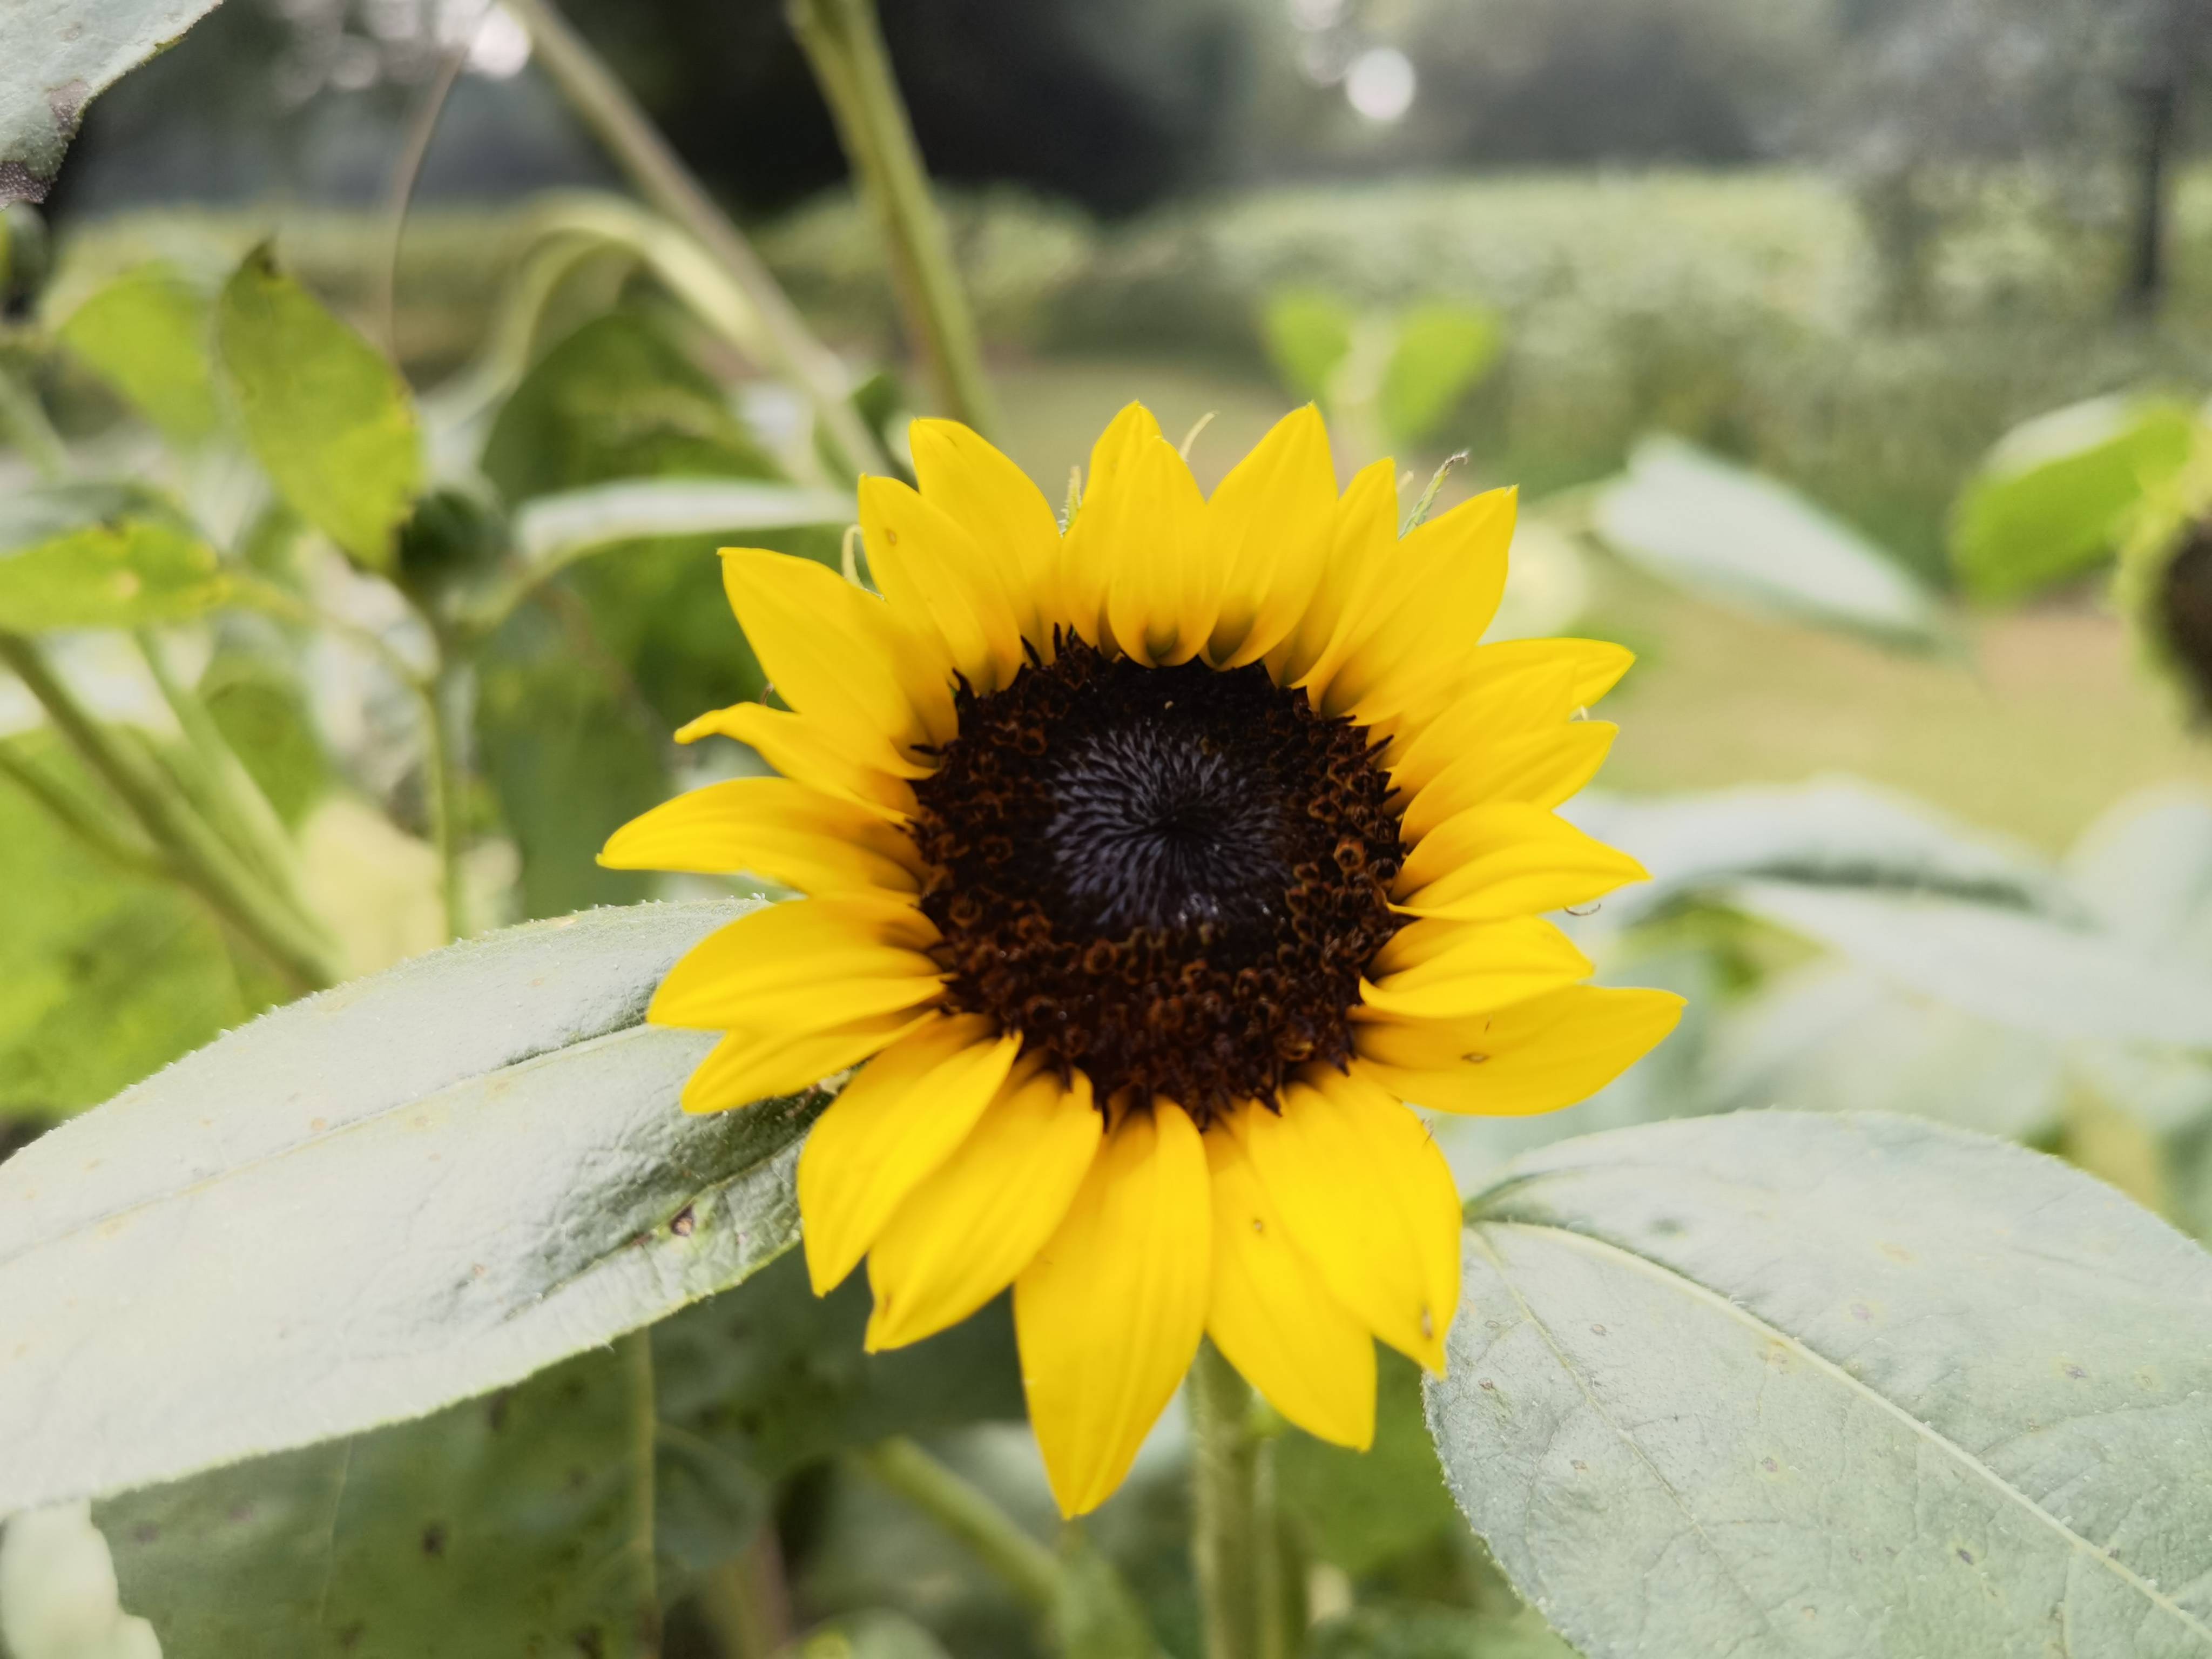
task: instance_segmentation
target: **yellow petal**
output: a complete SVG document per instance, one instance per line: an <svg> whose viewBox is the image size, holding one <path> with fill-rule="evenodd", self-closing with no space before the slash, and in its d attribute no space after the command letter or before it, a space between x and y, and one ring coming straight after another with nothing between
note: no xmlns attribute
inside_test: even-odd
<svg viewBox="0 0 2212 1659"><path fill-rule="evenodd" d="M1571 669L1574 678L1573 707L1585 708L1595 704L1620 681L1634 661L1634 653L1609 641L1562 638L1510 641L1482 645L1468 654L1465 672L1455 685L1455 694L1462 696L1502 686L1517 678L1565 665Z"/></svg>
<svg viewBox="0 0 2212 1659"><path fill-rule="evenodd" d="M1590 975L1593 966L1554 925L1534 918L1479 923L1419 920L1401 929L1378 952L1369 970L1372 983L1363 983L1361 1004L1354 1018L1455 1018L1485 1013L1574 983Z"/></svg>
<svg viewBox="0 0 2212 1659"><path fill-rule="evenodd" d="M850 1019L915 1006L939 994L942 972L921 949L934 939L935 929L913 904L890 896L840 896L774 904L748 914L709 935L679 959L657 990L647 1015L653 1024L708 1030L773 1030L788 1009L818 1030Z"/></svg>
<svg viewBox="0 0 2212 1659"><path fill-rule="evenodd" d="M1214 1236L1213 1289L1206 1330L1224 1355L1285 1418L1319 1438L1364 1450L1373 1441L1376 1373L1372 1334L1334 1297L1281 1221L1237 1136L1219 1129L1205 1136L1210 1166Z"/></svg>
<svg viewBox="0 0 2212 1659"><path fill-rule="evenodd" d="M695 1114L714 1113L796 1093L871 1057L933 1012L904 1010L819 1030L805 1027L728 1032L686 1082L680 1099L684 1110Z"/></svg>
<svg viewBox="0 0 2212 1659"><path fill-rule="evenodd" d="M1602 765L1618 729L1610 721L1570 721L1554 730L1486 746L1455 760L1410 799L1401 819L1401 834L1416 843L1446 819L1475 806L1498 801L1519 802L1546 808L1556 807L1583 787Z"/></svg>
<svg viewBox="0 0 2212 1659"><path fill-rule="evenodd" d="M709 873L746 872L811 893L878 888L907 893L916 891L916 851L908 836L872 813L784 778L752 777L710 785L667 801L617 830L598 858L609 868L668 870Z"/></svg>
<svg viewBox="0 0 2212 1659"><path fill-rule="evenodd" d="M1027 1061L1011 1075L965 1140L939 1170L908 1195L875 1242L867 1261L874 1305L866 1342L871 1351L896 1347L924 1339L966 1318L1012 1282L1058 1229L1097 1152L1103 1133L1103 1118L1093 1103L1089 1079L1079 1071L1065 1084L1053 1073Z"/></svg>
<svg viewBox="0 0 2212 1659"><path fill-rule="evenodd" d="M1082 503L1060 545L1059 579L1060 617L1081 639L1095 646L1111 641L1106 630L1105 605L1110 576L1124 550L1115 540L1119 529L1112 505L1115 484L1131 461L1150 445L1162 441L1157 421L1143 405L1133 402L1120 411L1093 445ZM1092 503L1103 499L1109 505L1093 514Z"/></svg>
<svg viewBox="0 0 2212 1659"><path fill-rule="evenodd" d="M1684 1004L1677 994L1655 990L1576 986L1498 1010L1477 1020L1448 1023L1436 1027L1363 1024L1357 1032L1355 1067L1395 1093L1431 1109L1465 1114L1522 1115L1550 1111L1584 1100L1643 1057L1674 1028Z"/></svg>
<svg viewBox="0 0 2212 1659"><path fill-rule="evenodd" d="M1561 661L1492 682L1453 700L1426 719L1403 723L1382 759L1395 787L1408 795L1414 794L1450 765L1479 750L1493 750L1505 744L1554 732L1579 707L1575 665Z"/></svg>
<svg viewBox="0 0 2212 1659"><path fill-rule="evenodd" d="M983 555L994 562L1003 590L1013 599L1016 618L1024 633L1041 647L1048 644L1054 616L1047 617L1053 574L1060 555L1060 529L1053 510L1042 492L1014 463L971 429L949 420L923 419L913 422L908 430L915 473L922 495L968 530Z"/></svg>
<svg viewBox="0 0 2212 1659"><path fill-rule="evenodd" d="M917 805L908 780L927 775L931 769L909 760L856 759L836 734L797 714L749 702L699 715L675 733L678 742L690 743L708 735L726 736L751 746L781 775L894 823L903 823L914 814Z"/></svg>
<svg viewBox="0 0 2212 1659"><path fill-rule="evenodd" d="M1239 1113L1233 1126L1286 1229L1337 1300L1383 1340L1439 1375L1444 1365L1444 1339L1459 1300L1461 1214L1455 1184L1424 1123L1395 1097L1370 1080L1319 1069L1283 1091L1279 1115L1255 1106Z"/></svg>
<svg viewBox="0 0 2212 1659"><path fill-rule="evenodd" d="M1327 431L1317 410L1310 404L1284 417L1221 482L1206 504L1204 537L1220 572L1218 615L1205 651L1209 662L1236 667L1264 658L1289 634L1310 604L1335 526L1337 489Z"/></svg>
<svg viewBox="0 0 2212 1659"><path fill-rule="evenodd" d="M951 667L981 694L996 690L1010 681L1024 659L1014 611L997 568L979 551L969 532L901 480L872 477L860 479L858 493L860 515L871 572L895 611L938 641Z"/></svg>
<svg viewBox="0 0 2212 1659"><path fill-rule="evenodd" d="M1348 713L1366 725L1401 714L1459 672L1493 617L1503 592L1518 496L1509 488L1485 492L1417 528L1402 539L1374 604L1374 621L1338 670L1323 707L1329 713Z"/></svg>
<svg viewBox="0 0 2212 1659"><path fill-rule="evenodd" d="M1279 684L1301 685L1319 706L1326 704L1334 675L1372 627L1376 592L1389 579L1391 562L1397 552L1398 507L1394 461L1385 458L1356 473L1340 501L1312 601L1283 642L1268 657L1269 670Z"/></svg>
<svg viewBox="0 0 2212 1659"><path fill-rule="evenodd" d="M963 1014L931 1019L883 1051L858 1074L815 1124L800 1154L797 1175L803 1243L813 1290L823 1295L844 1279L872 1243L901 1201L951 1155L980 1117L1011 1069L1019 1047L1018 1036L1000 1034L983 1016Z"/></svg>
<svg viewBox="0 0 2212 1659"><path fill-rule="evenodd" d="M725 549L721 555L729 600L770 682L786 703L838 733L848 752L867 758L903 759L901 745L947 740L954 732L950 674L932 665L921 676L901 671L915 665L910 636L884 602L811 559L750 549Z"/></svg>
<svg viewBox="0 0 2212 1659"><path fill-rule="evenodd" d="M1062 1514L1072 1517L1096 1509L1116 1487L1194 1358L1207 1315L1212 1261L1209 1176L1200 1136L1187 1115L1171 1102L1157 1101L1150 1109L1127 1112L1106 1139L1060 1228L1015 1283L1017 1334L1030 1413L1054 1494Z"/></svg>
<svg viewBox="0 0 2212 1659"><path fill-rule="evenodd" d="M1106 592L1107 625L1121 651L1137 661L1159 665L1188 660L1211 635L1220 584L1217 559L1205 536L1206 503L1183 459L1164 438L1135 447L1103 488L1085 496L1078 524L1105 549L1110 565Z"/></svg>
<svg viewBox="0 0 2212 1659"><path fill-rule="evenodd" d="M1476 921L1531 915L1589 902L1626 883L1649 878L1640 863L1540 808L1514 803L1493 803L1455 815L1421 838L1407 860L1395 887L1402 896L1395 908L1407 914L1431 919Z"/></svg>

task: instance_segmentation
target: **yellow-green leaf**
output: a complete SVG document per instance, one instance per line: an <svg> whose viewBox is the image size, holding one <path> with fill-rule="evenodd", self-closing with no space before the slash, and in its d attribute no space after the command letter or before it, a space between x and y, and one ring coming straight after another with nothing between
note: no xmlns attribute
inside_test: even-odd
<svg viewBox="0 0 2212 1659"><path fill-rule="evenodd" d="M422 448L415 411L404 386L386 358L277 268L266 245L248 255L222 293L218 315L219 350L252 446L277 491L290 506L361 563L380 571L392 568L396 534L424 484Z"/></svg>
<svg viewBox="0 0 2212 1659"><path fill-rule="evenodd" d="M207 297L173 269L156 263L136 268L100 289L76 308L58 331L69 349L129 400L171 441L189 445L207 436L220 419L210 360L210 308Z"/></svg>
<svg viewBox="0 0 2212 1659"><path fill-rule="evenodd" d="M138 626L194 617L225 602L230 587L213 548L165 501L150 492L119 484L86 484L28 490L0 504L0 629L28 635L57 629Z"/></svg>

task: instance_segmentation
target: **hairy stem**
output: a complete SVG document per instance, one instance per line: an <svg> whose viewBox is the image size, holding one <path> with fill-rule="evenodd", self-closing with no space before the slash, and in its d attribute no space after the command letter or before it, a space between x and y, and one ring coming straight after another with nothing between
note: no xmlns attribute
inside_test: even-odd
<svg viewBox="0 0 2212 1659"><path fill-rule="evenodd" d="M525 24L540 63L583 119L653 205L684 227L721 266L761 319L779 361L776 366L805 390L834 442L856 471L891 473L891 464L851 403L845 366L811 331L743 234L690 173L617 78L548 0L507 0L508 9Z"/></svg>
<svg viewBox="0 0 2212 1659"><path fill-rule="evenodd" d="M1025 1532L988 1496L906 1438L895 1436L856 1454L856 1462L880 1483L927 1514L956 1538L1022 1601L1041 1615L1050 1617L1060 1601L1063 1570L1052 1551Z"/></svg>
<svg viewBox="0 0 2212 1659"><path fill-rule="evenodd" d="M1267 1441L1253 1431L1254 1391L1209 1340L1202 1344L1188 1380L1194 1445L1193 1555L1200 1595L1206 1659L1284 1659L1289 1650Z"/></svg>
<svg viewBox="0 0 2212 1659"><path fill-rule="evenodd" d="M874 0L791 0L787 15L830 107L855 178L882 224L897 295L908 333L925 362L938 405L944 412L988 434L996 418L981 358L976 329L880 31Z"/></svg>
<svg viewBox="0 0 2212 1659"><path fill-rule="evenodd" d="M262 953L297 990L312 990L335 983L338 975L330 945L312 925L255 877L207 826L157 780L80 705L30 640L0 632L0 661L12 670L41 704L58 732L112 791L173 865L179 880L200 896L226 922Z"/></svg>

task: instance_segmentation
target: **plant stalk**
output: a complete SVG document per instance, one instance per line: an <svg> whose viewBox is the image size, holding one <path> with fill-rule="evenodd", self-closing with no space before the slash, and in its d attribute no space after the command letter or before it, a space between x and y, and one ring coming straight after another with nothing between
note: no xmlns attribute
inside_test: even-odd
<svg viewBox="0 0 2212 1659"><path fill-rule="evenodd" d="M507 9L526 27L539 64L653 205L685 228L726 272L760 316L779 360L775 366L805 390L834 442L855 471L892 473L892 465L849 399L848 376L842 362L812 332L741 232L696 181L621 83L549 0L507 0Z"/></svg>
<svg viewBox="0 0 2212 1659"><path fill-rule="evenodd" d="M709 1571L697 1590L701 1607L727 1659L768 1659L787 1650L792 1636L792 1617L779 1543L773 1523L764 1522L744 1549Z"/></svg>
<svg viewBox="0 0 2212 1659"><path fill-rule="evenodd" d="M112 791L176 866L178 877L259 951L300 991L333 985L339 977L331 948L306 918L298 915L253 877L208 826L184 807L93 719L52 670L33 642L21 636L0 632L0 661L11 669L38 700L61 735Z"/></svg>
<svg viewBox="0 0 2212 1659"><path fill-rule="evenodd" d="M1209 1340L1202 1343L1188 1381L1194 1436L1194 1563L1200 1591L1206 1659L1285 1659L1289 1650L1268 1442L1253 1431L1254 1391Z"/></svg>
<svg viewBox="0 0 2212 1659"><path fill-rule="evenodd" d="M878 217L886 242L896 290L909 336L923 357L936 401L942 411L988 435L997 419L981 356L976 327L880 30L874 0L790 0L789 20L828 104L860 188Z"/></svg>
<svg viewBox="0 0 2212 1659"><path fill-rule="evenodd" d="M440 865L441 903L447 943L465 937L468 932L460 831L461 779L459 761L461 704L465 686L464 671L449 665L441 667L433 684L425 690L422 698L425 743L424 763L432 840Z"/></svg>
<svg viewBox="0 0 2212 1659"><path fill-rule="evenodd" d="M988 1497L905 1437L895 1436L854 1454L857 1462L880 1483L927 1514L969 1549L1025 1604L1043 1617L1051 1617L1062 1595L1063 1569L1053 1552L1021 1528Z"/></svg>
<svg viewBox="0 0 2212 1659"><path fill-rule="evenodd" d="M83 843L88 849L129 876L149 880L175 880L179 876L174 866L151 850L135 846L82 802L5 747L0 745L0 772L38 803L64 830Z"/></svg>

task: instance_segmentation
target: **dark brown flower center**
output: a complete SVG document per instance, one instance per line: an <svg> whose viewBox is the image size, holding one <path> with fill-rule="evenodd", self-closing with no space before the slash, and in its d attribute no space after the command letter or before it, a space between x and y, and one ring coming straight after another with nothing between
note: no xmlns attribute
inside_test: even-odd
<svg viewBox="0 0 2212 1659"><path fill-rule="evenodd" d="M957 694L958 735L941 750L938 771L915 787L921 810L910 830L930 867L921 906L944 935L936 954L951 975L949 1004L991 1017L1060 1069L1087 1072L1102 1105L1122 1090L1176 1099L1203 1124L1237 1100L1273 1099L1297 1066L1346 1060L1360 974L1397 925L1387 896L1401 855L1398 818L1363 727L1316 716L1302 693L1278 688L1260 665L1218 672L1199 663L1149 669L1071 641L1048 666L1032 660L1004 690L978 698L963 685Z"/></svg>

